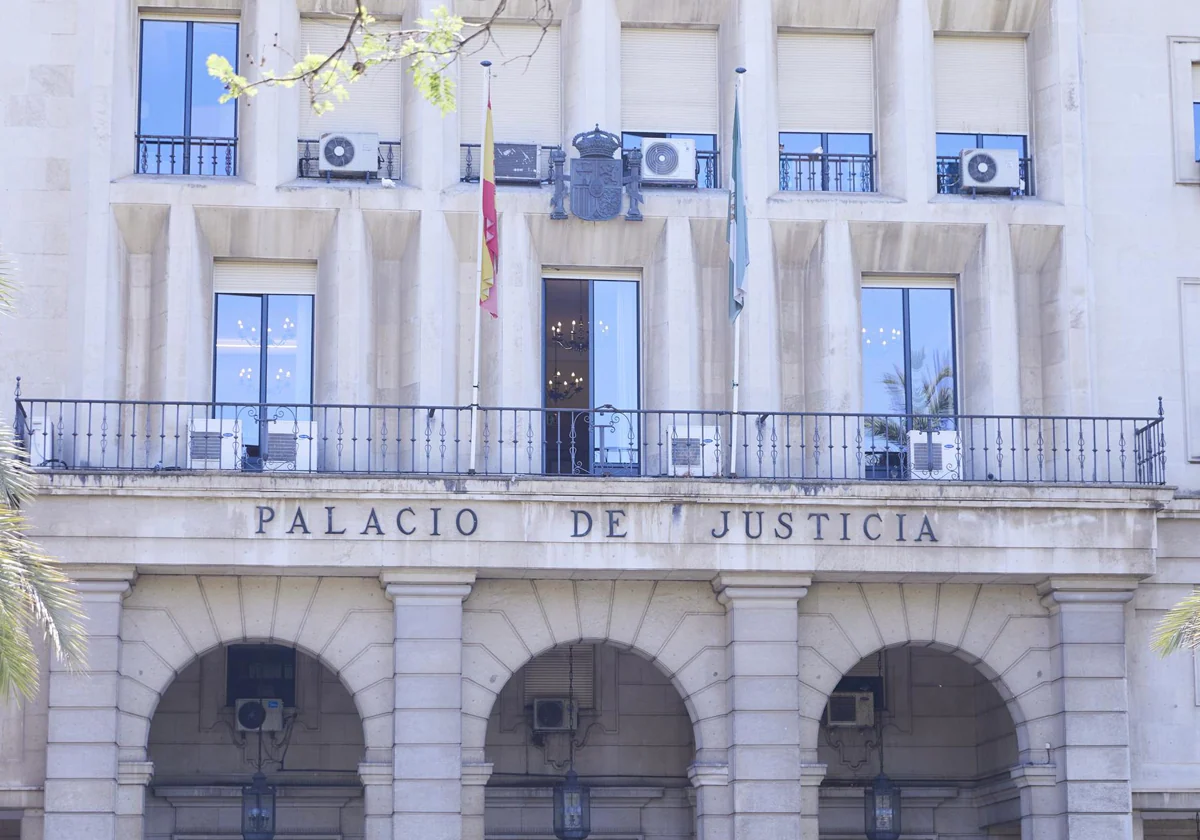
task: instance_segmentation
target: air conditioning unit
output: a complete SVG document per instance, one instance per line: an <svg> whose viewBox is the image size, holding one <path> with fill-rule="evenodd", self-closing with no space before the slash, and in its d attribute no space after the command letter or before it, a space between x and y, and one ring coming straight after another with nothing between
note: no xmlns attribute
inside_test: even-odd
<svg viewBox="0 0 1200 840"><path fill-rule="evenodd" d="M826 725L832 727L844 727L869 728L874 726L875 718L875 696L873 692L834 692L829 699L826 710Z"/></svg>
<svg viewBox="0 0 1200 840"><path fill-rule="evenodd" d="M939 480L950 480L959 478L961 473L959 443L958 433L953 431L929 431L909 430L908 435L908 475L910 479Z"/></svg>
<svg viewBox="0 0 1200 840"><path fill-rule="evenodd" d="M697 182L696 175L696 153L694 139L662 139L644 138L642 142L642 158L641 183L686 186L695 186Z"/></svg>
<svg viewBox="0 0 1200 840"><path fill-rule="evenodd" d="M187 466L188 470L235 470L241 468L239 448L243 439L239 421L234 419L192 418L189 430Z"/></svg>
<svg viewBox="0 0 1200 840"><path fill-rule="evenodd" d="M25 431L28 443L28 464L34 467L66 467L63 458L63 441L59 434L54 422L43 417L31 418L27 417L25 421Z"/></svg>
<svg viewBox="0 0 1200 840"><path fill-rule="evenodd" d="M540 182L538 159L538 143L495 143L495 177L497 182L536 184Z"/></svg>
<svg viewBox="0 0 1200 840"><path fill-rule="evenodd" d="M683 424L670 427L668 431L666 474L675 477L718 477L721 471L719 434L716 426Z"/></svg>
<svg viewBox="0 0 1200 840"><path fill-rule="evenodd" d="M577 709L573 701L566 699L534 699L533 704L533 731L538 732L572 732L576 730L578 725Z"/></svg>
<svg viewBox="0 0 1200 840"><path fill-rule="evenodd" d="M328 175L339 172L366 174L369 180L370 175L378 172L379 167L378 146L378 133L357 132L355 133L331 133L323 135L319 140L318 169Z"/></svg>
<svg viewBox="0 0 1200 840"><path fill-rule="evenodd" d="M283 702L279 699L268 699L247 698L236 700L235 713L236 731L251 732L275 732L283 730Z"/></svg>
<svg viewBox="0 0 1200 840"><path fill-rule="evenodd" d="M961 152L960 169L961 192L993 191L1008 192L1022 189L1023 185L1020 174L1020 160L1018 152L1014 150L998 149L991 150L969 149Z"/></svg>
<svg viewBox="0 0 1200 840"><path fill-rule="evenodd" d="M311 421L298 421L287 418L267 421L267 437L266 460L263 468L268 471L290 471L309 472L316 454L317 424Z"/></svg>

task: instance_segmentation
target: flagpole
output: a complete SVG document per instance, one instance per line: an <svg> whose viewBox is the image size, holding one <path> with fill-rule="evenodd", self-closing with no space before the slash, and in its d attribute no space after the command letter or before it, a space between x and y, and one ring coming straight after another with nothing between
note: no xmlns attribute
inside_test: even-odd
<svg viewBox="0 0 1200 840"><path fill-rule="evenodd" d="M483 154L486 143L486 130L488 110L490 103L490 86L491 62L486 60L481 62L484 74L484 103L481 132L479 213L479 221L477 239L478 257L474 283L475 287L473 365L471 413L471 428L469 448L469 474L473 476L476 472L478 416L480 404L481 329L482 303L480 296L485 245L484 238L484 191L485 187Z"/></svg>
<svg viewBox="0 0 1200 840"><path fill-rule="evenodd" d="M732 373L732 407L730 437L730 456L728 473L730 478L737 477L737 466L736 462L738 433L737 427L740 397L740 354L741 322L740 311L734 322ZM737 78L735 89L735 113L740 121L740 111L738 104L741 98L742 82L746 70L743 66L736 68ZM743 257L738 246L741 240L740 230L730 245L735 250L731 255L734 277ZM731 175L736 190L744 191L742 172L733 172L733 167L740 166L740 161L731 161ZM740 126L735 126L735 130L740 131Z"/></svg>

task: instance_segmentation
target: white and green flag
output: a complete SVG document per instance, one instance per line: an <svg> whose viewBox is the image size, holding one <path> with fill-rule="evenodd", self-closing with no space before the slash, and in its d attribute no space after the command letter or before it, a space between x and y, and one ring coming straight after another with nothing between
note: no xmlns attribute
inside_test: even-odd
<svg viewBox="0 0 1200 840"><path fill-rule="evenodd" d="M730 260L729 274L730 320L735 322L744 307L746 291L745 287L746 269L749 263L745 200L745 184L743 167L739 93L735 91L735 107L733 129L730 202L727 231Z"/></svg>

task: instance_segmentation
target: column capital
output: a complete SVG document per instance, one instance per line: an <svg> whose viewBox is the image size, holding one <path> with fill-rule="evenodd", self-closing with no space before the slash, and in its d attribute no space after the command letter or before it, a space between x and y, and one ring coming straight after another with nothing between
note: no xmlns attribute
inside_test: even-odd
<svg viewBox="0 0 1200 840"><path fill-rule="evenodd" d="M737 572L719 574L711 583L722 605L737 600L788 600L797 602L805 596L811 583L811 575L804 574Z"/></svg>
<svg viewBox="0 0 1200 840"><path fill-rule="evenodd" d="M1017 788L1022 789L1030 787L1047 787L1054 786L1057 782L1057 767L1053 764L1021 764L1010 768L1010 776Z"/></svg>
<svg viewBox="0 0 1200 840"><path fill-rule="evenodd" d="M485 786L488 782L492 774L494 765L490 762L463 762L461 770L461 781L463 786Z"/></svg>
<svg viewBox="0 0 1200 840"><path fill-rule="evenodd" d="M1132 600L1138 585L1138 579L1131 577L1112 577L1065 576L1046 579L1036 586L1042 605L1053 611L1064 605L1075 604L1123 604Z"/></svg>
<svg viewBox="0 0 1200 840"><path fill-rule="evenodd" d="M469 595L476 577L475 571L462 569L429 570L398 569L384 571L379 577L387 595L391 600L434 597L439 598L457 598L461 601L466 599Z"/></svg>
<svg viewBox="0 0 1200 840"><path fill-rule="evenodd" d="M827 774L827 765L823 763L802 763L800 773L800 782L801 786L806 786L819 787Z"/></svg>
<svg viewBox="0 0 1200 840"><path fill-rule="evenodd" d="M725 763L707 763L695 762L689 766L687 771L689 780L695 788L715 785L724 786L729 784L729 766Z"/></svg>
<svg viewBox="0 0 1200 840"><path fill-rule="evenodd" d="M134 566L63 566L63 571L70 579L75 589L82 597L92 596L117 595L123 598L130 593L137 574Z"/></svg>
<svg viewBox="0 0 1200 840"><path fill-rule="evenodd" d="M360 779L364 785L376 785L391 786L393 782L394 772L392 763L372 762L360 762L357 769Z"/></svg>
<svg viewBox="0 0 1200 840"><path fill-rule="evenodd" d="M118 764L118 783L122 785L130 785L147 786L154 774L154 763L150 761L134 761L120 760Z"/></svg>

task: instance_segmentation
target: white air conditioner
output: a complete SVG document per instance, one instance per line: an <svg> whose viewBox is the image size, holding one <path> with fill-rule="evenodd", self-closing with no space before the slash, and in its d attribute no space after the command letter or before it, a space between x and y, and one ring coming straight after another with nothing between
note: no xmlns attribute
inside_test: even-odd
<svg viewBox="0 0 1200 840"><path fill-rule="evenodd" d="M236 731L275 732L283 730L283 702L279 699L267 699L245 698L236 700L235 710Z"/></svg>
<svg viewBox="0 0 1200 840"><path fill-rule="evenodd" d="M63 442L53 421L49 421L44 417L31 418L27 417L25 421L25 432L28 437L28 463L34 467L65 467L61 451Z"/></svg>
<svg viewBox="0 0 1200 840"><path fill-rule="evenodd" d="M267 421L267 448L264 469L268 471L291 471L306 472L310 471L316 454L317 424L312 421L298 421L286 418Z"/></svg>
<svg viewBox="0 0 1200 840"><path fill-rule="evenodd" d="M961 473L960 466L959 437L956 431L928 431L910 430L908 434L908 478L913 479L936 480L950 480L959 478Z"/></svg>
<svg viewBox="0 0 1200 840"><path fill-rule="evenodd" d="M875 696L873 692L834 692L827 703L826 716L826 724L831 727L846 727L869 728L874 726Z"/></svg>
<svg viewBox="0 0 1200 840"><path fill-rule="evenodd" d="M240 447L243 440L239 421L234 419L193 418L190 423L188 445L187 469L192 470L235 470L241 468L240 457Z"/></svg>
<svg viewBox="0 0 1200 840"><path fill-rule="evenodd" d="M641 183L688 186L696 186L696 153L694 139L664 139L644 138L642 143Z"/></svg>
<svg viewBox="0 0 1200 840"><path fill-rule="evenodd" d="M323 135L319 140L318 168L320 172L332 173L337 172L374 174L379 170L378 147L378 133L357 132L355 133L331 133Z"/></svg>
<svg viewBox="0 0 1200 840"><path fill-rule="evenodd" d="M576 704L569 699L558 699L534 699L533 704L533 731L538 732L572 732L576 730L578 725Z"/></svg>
<svg viewBox="0 0 1200 840"><path fill-rule="evenodd" d="M666 473L673 477L716 477L720 475L720 444L717 426L684 424L670 427L668 431Z"/></svg>
<svg viewBox="0 0 1200 840"><path fill-rule="evenodd" d="M523 183L536 184L540 182L538 159L539 148L537 143L506 143L495 143L494 173L497 182ZM476 170L482 170L482 160Z"/></svg>
<svg viewBox="0 0 1200 840"><path fill-rule="evenodd" d="M1019 154L1016 150L998 149L990 150L971 149L962 151L960 162L961 191L990 191L1009 192L1022 189L1023 185L1020 175L1020 161Z"/></svg>

